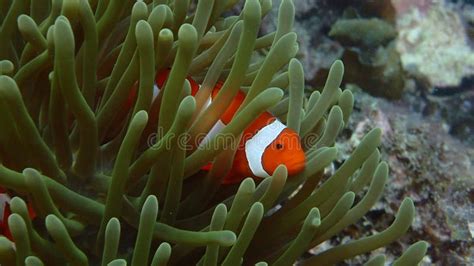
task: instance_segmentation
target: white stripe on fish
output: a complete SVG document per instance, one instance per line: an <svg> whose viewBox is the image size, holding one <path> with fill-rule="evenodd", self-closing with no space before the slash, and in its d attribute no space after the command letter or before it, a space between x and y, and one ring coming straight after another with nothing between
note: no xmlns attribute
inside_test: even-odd
<svg viewBox="0 0 474 266"><path fill-rule="evenodd" d="M271 124L267 125L260 130L250 139L245 143L245 151L249 167L253 174L258 177L265 178L271 175L265 171L262 162L262 158L265 150L280 134L286 127L286 126L277 119L275 119Z"/></svg>

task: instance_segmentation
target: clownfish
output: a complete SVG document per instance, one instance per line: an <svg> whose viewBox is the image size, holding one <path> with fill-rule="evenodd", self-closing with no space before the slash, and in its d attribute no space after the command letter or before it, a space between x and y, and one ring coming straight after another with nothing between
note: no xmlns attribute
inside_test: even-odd
<svg viewBox="0 0 474 266"><path fill-rule="evenodd" d="M12 213L10 207L10 205L11 197L3 187L0 187L0 235L2 235L12 241L14 240L9 227L8 224L8 219L9 217ZM27 204L28 210L28 215L32 221L35 217L36 219L36 214L30 204Z"/></svg>
<svg viewBox="0 0 474 266"><path fill-rule="evenodd" d="M271 176L276 168L280 165L285 165L289 175L294 175L299 173L305 168L305 154L302 147L298 133L289 128L270 113L265 111L253 121L244 131L233 161L231 169L228 175L222 181L223 184L232 184L237 183L248 177L259 178L265 178ZM203 145L210 139L222 130L232 119L244 100L246 95L240 89L237 94L229 106L209 132L200 143L199 148ZM153 95L154 99L158 96L166 81L170 71L164 70L156 75ZM218 82L214 88L208 100L203 108L207 108L212 102L222 87L222 82ZM190 77L186 77L191 86L191 95L195 96L199 89L199 85ZM202 167L202 170L209 170L212 164ZM136 88L134 93L136 96Z"/></svg>

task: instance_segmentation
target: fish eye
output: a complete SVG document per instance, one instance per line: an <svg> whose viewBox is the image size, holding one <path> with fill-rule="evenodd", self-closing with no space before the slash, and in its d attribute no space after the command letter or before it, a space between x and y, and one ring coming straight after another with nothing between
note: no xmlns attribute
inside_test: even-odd
<svg viewBox="0 0 474 266"><path fill-rule="evenodd" d="M279 143L277 145L276 143L276 147L279 151L280 150L283 148L283 145Z"/></svg>

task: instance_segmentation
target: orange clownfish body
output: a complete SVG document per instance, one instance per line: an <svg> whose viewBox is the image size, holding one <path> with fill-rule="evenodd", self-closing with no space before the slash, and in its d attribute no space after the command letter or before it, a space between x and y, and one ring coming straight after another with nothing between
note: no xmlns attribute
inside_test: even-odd
<svg viewBox="0 0 474 266"><path fill-rule="evenodd" d="M255 119L244 131L234 158L233 164L230 172L223 182L225 184L230 184L239 182L246 177L263 178L270 176L278 166L282 164L286 166L289 175L293 175L300 172L304 169L305 161L305 155L301 145L299 135L293 130L288 128L269 112L264 112ZM209 132L209 135L215 134L230 122L245 98L245 94L240 90L220 119ZM222 83L218 83L215 87L212 93L211 98L207 103L210 104L221 88Z"/></svg>
<svg viewBox="0 0 474 266"><path fill-rule="evenodd" d="M233 164L229 174L223 181L224 184L230 184L237 183L248 177L259 178L264 178L270 176L278 166L282 164L286 166L289 175L293 175L303 171L305 164L305 154L301 145L299 135L293 130L288 128L269 112L264 112L251 123L244 131L234 158ZM230 122L245 98L245 94L240 90L227 109L200 144L200 146L205 144L211 137L215 135ZM169 70L157 73L156 82L154 89L154 98L158 95L168 76ZM205 107L209 106L223 85L219 82L214 88L212 93L207 102ZM191 94L194 96L199 89L199 85L189 77L187 79L191 85ZM210 169L206 167L202 169Z"/></svg>

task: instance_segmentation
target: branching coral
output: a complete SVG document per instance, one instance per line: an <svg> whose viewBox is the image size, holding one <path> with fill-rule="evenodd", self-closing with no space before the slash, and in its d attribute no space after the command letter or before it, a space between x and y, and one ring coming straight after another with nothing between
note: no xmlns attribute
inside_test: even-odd
<svg viewBox="0 0 474 266"><path fill-rule="evenodd" d="M351 156L328 178L323 172L337 157L336 136L348 121L354 99L349 91L340 91L343 67L341 62L334 63L322 93L314 92L308 99L303 94L304 78L301 64L294 58L298 49L296 35L292 31L294 7L291 0L282 0L277 32L257 37L261 18L271 9L271 0L247 0L240 16L222 17L221 15L239 1L200 0L193 6L190 1L53 0L53 1L2 1L2 21L0 30L0 185L13 197L10 203L12 214L7 218L12 240L0 236L0 262L5 265L205 265L259 264L290 265L311 247L317 246L360 219L381 196L388 175L388 166L381 161L377 148L380 142L381 129L375 129L366 135ZM268 108L291 128L299 133L307 155L305 170L295 176L288 176L285 166L278 167L271 177L259 181L248 177L237 185L220 185L229 168L234 152L219 141L219 136L234 136L233 143L256 117ZM413 201L407 199L402 203L392 227L370 237L360 239L330 249L301 262L305 265L330 265L389 244L408 230L414 215ZM184 145L179 136L186 135L185 144L208 132L226 109L240 88L247 93L243 103L232 121L210 140L210 146L198 150L195 145ZM426 251L426 242L415 243L397 262L400 266L418 263ZM155 73L170 69L169 78L156 101L151 100ZM223 81L222 90L207 109L203 107L217 81ZM189 74L202 84L195 97L190 96ZM139 89L132 108L125 107L132 88ZM381 255L371 259L366 265L382 265L385 259ZM256 51L269 51L264 59L251 58ZM207 173L201 167L213 160L213 168ZM32 219L27 209L30 204L38 217Z"/></svg>

